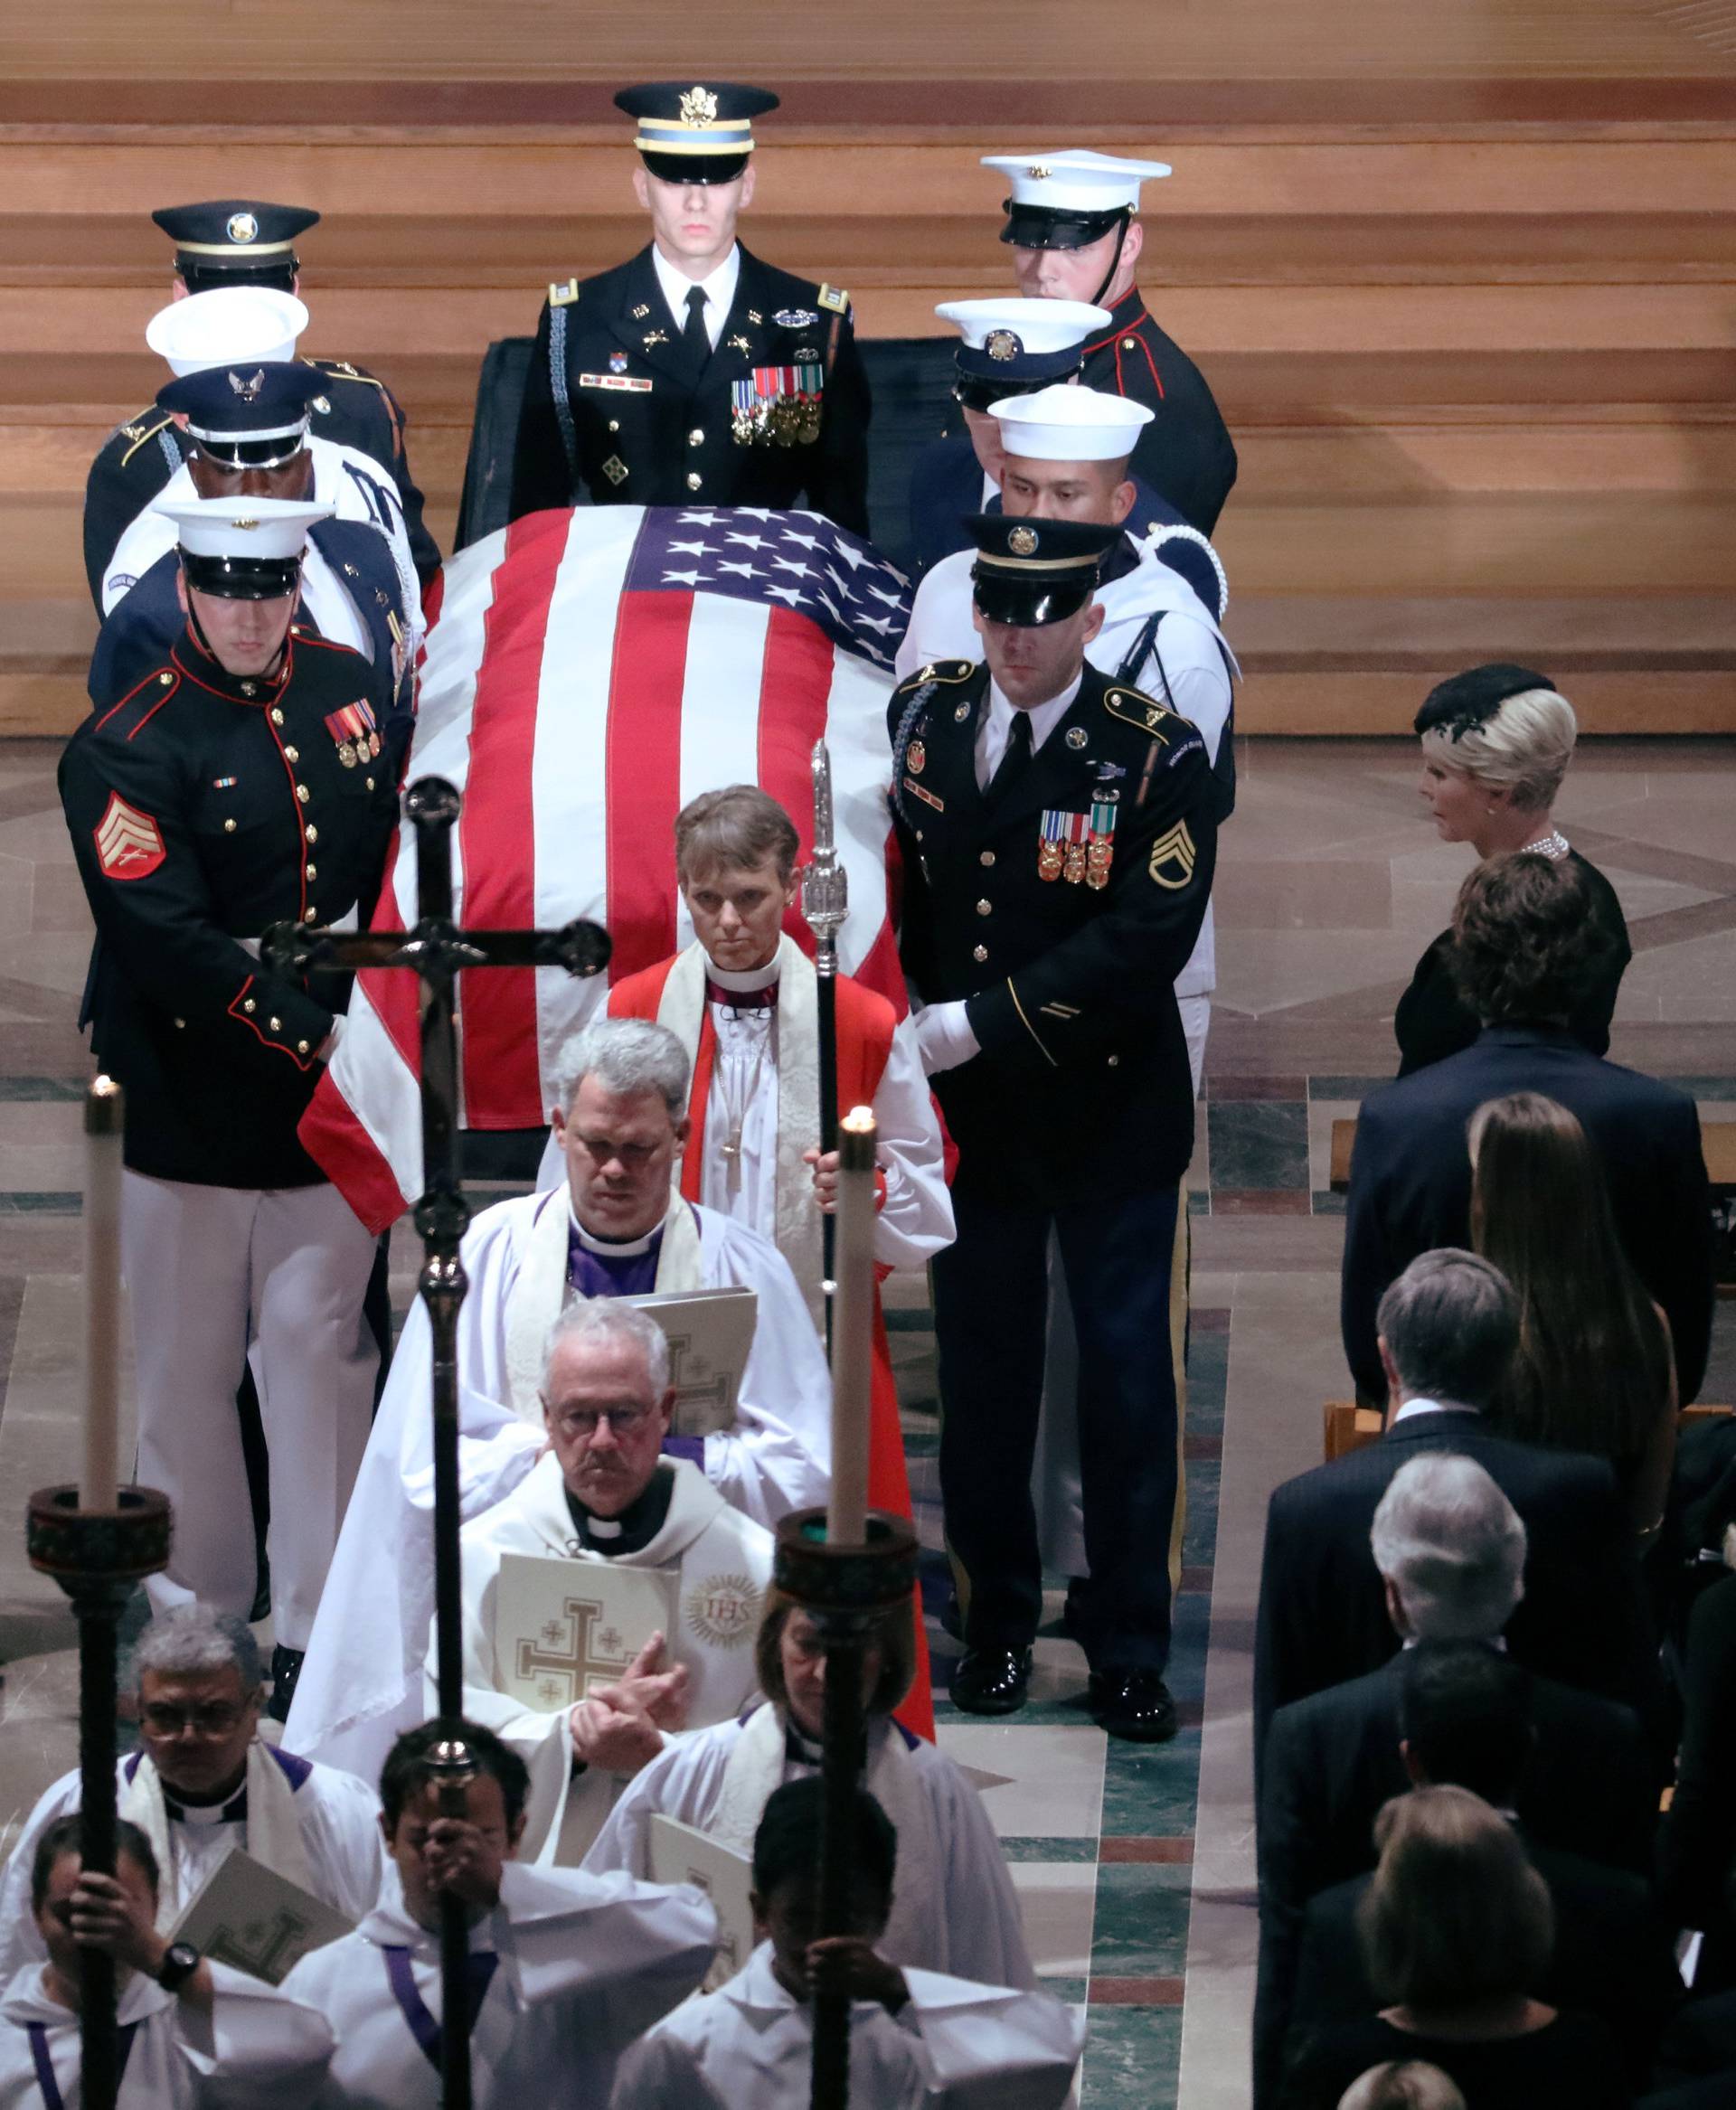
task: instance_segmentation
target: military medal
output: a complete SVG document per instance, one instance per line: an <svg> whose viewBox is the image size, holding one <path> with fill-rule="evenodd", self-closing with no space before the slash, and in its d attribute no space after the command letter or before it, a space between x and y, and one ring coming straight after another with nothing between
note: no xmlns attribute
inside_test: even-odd
<svg viewBox="0 0 1736 2110"><path fill-rule="evenodd" d="M786 447L799 444L813 444L819 437L824 381L824 368L816 362L754 368L750 376L731 383L731 433L737 444L773 444Z"/></svg>
<svg viewBox="0 0 1736 2110"><path fill-rule="evenodd" d="M924 743L920 739L911 739L906 751L906 765L912 774L920 775L926 766L926 750Z"/></svg>
<svg viewBox="0 0 1736 2110"><path fill-rule="evenodd" d="M1086 881L1093 890L1102 890L1108 882L1112 854L1111 841L1118 809L1113 798L1094 799L1090 815L1090 834L1086 855Z"/></svg>
<svg viewBox="0 0 1736 2110"><path fill-rule="evenodd" d="M1092 862L1098 808L1094 806L1091 814L1056 809L1044 811L1041 817L1038 863L1039 877L1048 881L1062 877L1071 885L1087 881L1094 869ZM1104 831L1103 868L1107 875L1108 847L1106 839L1114 824L1114 807L1108 807L1109 820ZM1090 882L1095 886L1104 883L1093 877Z"/></svg>
<svg viewBox="0 0 1736 2110"><path fill-rule="evenodd" d="M336 757L343 768L353 769L362 761L377 758L382 748L372 706L363 699L359 699L325 718L326 726L336 743Z"/></svg>

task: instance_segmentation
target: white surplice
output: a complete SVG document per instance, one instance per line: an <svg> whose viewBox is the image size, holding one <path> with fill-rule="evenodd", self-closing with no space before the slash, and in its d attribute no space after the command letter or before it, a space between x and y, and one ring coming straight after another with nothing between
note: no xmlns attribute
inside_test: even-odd
<svg viewBox="0 0 1736 2110"><path fill-rule="evenodd" d="M545 2103L606 2104L619 2052L696 1987L709 1965L716 1938L714 1912L700 1891L509 1865L503 1871L499 1905L472 1928L472 1951L494 1951L498 1959L473 2030L471 2069L476 2110L538 2110ZM440 2075L412 2033L392 1988L382 1945L407 1947L415 1989L436 2025L442 2014L439 1939L410 1917L394 1869L385 1897L354 1933L305 1957L285 1982L285 1991L316 2006L330 2020L338 2045L317 2110L438 2110Z"/></svg>
<svg viewBox="0 0 1736 2110"><path fill-rule="evenodd" d="M136 2026L118 2096L119 2110L304 2110L326 2070L333 2048L333 2031L318 2010L240 1971L212 1963L213 2002L209 2018L143 1974L130 1973L120 1990L116 2019ZM45 2046L62 2101L72 2110L80 2103L80 2033L78 2015L48 1997L42 1964L33 1964L12 1979L0 1997L0 2110L43 2110L28 2025L44 2025Z"/></svg>
<svg viewBox="0 0 1736 2110"><path fill-rule="evenodd" d="M502 1558L508 1553L553 1556L601 1565L606 1557L583 1546L578 1537L558 1459L550 1452L510 1496L464 1529L461 1538L464 1620L464 1710L467 1718L492 1729L524 1757L532 1776L521 1853L526 1860L578 1862L623 1786L623 1777L594 1766L573 1776L569 1708L542 1713L498 1691L494 1628L495 1587ZM665 1459L657 1470L673 1476L673 1491L664 1524L643 1549L607 1557L614 1565L676 1572L679 1612L666 1637L670 1655L688 1667L686 1728L696 1730L739 1715L756 1691L753 1639L759 1625L758 1606L721 1632L699 1607L725 1592L739 1599L761 1597L770 1580L773 1542L769 1533L725 1503L697 1469L683 1459ZM426 1670L425 1709L435 1714L434 1651L431 1643Z"/></svg>
<svg viewBox="0 0 1736 2110"><path fill-rule="evenodd" d="M896 2018L877 2003L857 2002L852 2011L850 2098L878 2110L1061 2110L1083 2047L1084 2026L1078 2014L1045 1992L1014 1990L918 1970L905 1970L910 2000ZM708 1997L687 2002L656 2026L620 2062L610 2110L807 2110L812 2085L812 2009L788 1994L772 1973L769 1944L762 1944L738 1975Z"/></svg>
<svg viewBox="0 0 1736 2110"><path fill-rule="evenodd" d="M991 1983L1026 1988L1035 1983L1015 1891L982 1799L954 1761L934 1746L882 1717L870 1722L867 1787L882 1804L899 1837L892 1912L879 1950L904 1967L946 1972ZM676 1740L627 1784L583 1862L588 1870L647 1874L652 1817L665 1814L750 1853L753 1831L773 1790L816 1769L788 1752L782 1718L769 1704L750 1715Z"/></svg>
<svg viewBox="0 0 1736 2110"><path fill-rule="evenodd" d="M285 1732L291 1746L373 1780L394 1736L422 1720L421 1666L433 1613L430 1340L426 1311L419 1297L405 1325L342 1530ZM666 1220L656 1288L750 1287L759 1298L754 1339L742 1377L735 1429L704 1437L704 1477L742 1514L769 1525L791 1509L825 1502L829 1489L830 1386L825 1358L788 1266L765 1239L711 1210L675 1201ZM478 1214L461 1248L470 1286L458 1322L461 1513L472 1520L514 1490L530 1471L545 1440L536 1387L546 1334L565 1305L571 1207L564 1190L509 1200Z"/></svg>
<svg viewBox="0 0 1736 2110"><path fill-rule="evenodd" d="M226 1819L236 1804L203 1808L175 1804L172 1791L161 1798L166 1809L167 1860L160 1854L161 1926L172 1920L204 1883L232 1844L358 1920L377 1900L387 1865L378 1823L380 1803L373 1787L338 1769L301 1760L259 1741L254 1747L283 1777L298 1834L299 1865L284 1865L291 1858L273 1850L249 1803L248 1816ZM73 1770L54 1782L38 1800L21 1829L0 1883L0 1983L46 1955L30 1906L31 1872L37 1842L53 1823L80 1807L80 1775ZM151 1759L135 1752L117 1763L118 1813L137 1823L145 1813L136 1804L156 1776Z"/></svg>

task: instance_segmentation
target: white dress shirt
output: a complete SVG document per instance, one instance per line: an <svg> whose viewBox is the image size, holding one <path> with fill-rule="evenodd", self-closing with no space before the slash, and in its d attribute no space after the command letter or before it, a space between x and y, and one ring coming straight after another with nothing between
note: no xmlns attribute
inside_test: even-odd
<svg viewBox="0 0 1736 2110"><path fill-rule="evenodd" d="M1419 1396L1403 1400L1392 1418L1393 1425L1406 1418L1429 1413L1449 1412L1459 1413L1478 1413L1480 1409L1458 1402Z"/></svg>
<svg viewBox="0 0 1736 2110"><path fill-rule="evenodd" d="M740 245L732 245L727 258L707 277L695 282L679 271L654 243L652 251L655 271L679 334L685 331L688 311L688 296L696 283L706 295L703 321L711 344L714 350L735 296L740 272Z"/></svg>
<svg viewBox="0 0 1736 2110"><path fill-rule="evenodd" d="M991 676L988 691L988 709L977 734L975 751L975 768L979 788L986 790L1006 750L1016 712L1015 707L1007 701ZM1048 702L1024 711L1031 723L1032 753L1037 752L1079 694L1082 680L1082 669L1064 690Z"/></svg>

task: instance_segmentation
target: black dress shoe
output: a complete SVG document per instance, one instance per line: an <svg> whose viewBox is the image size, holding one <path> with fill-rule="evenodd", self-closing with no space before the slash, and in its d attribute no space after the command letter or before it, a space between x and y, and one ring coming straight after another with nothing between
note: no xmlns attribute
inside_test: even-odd
<svg viewBox="0 0 1736 2110"><path fill-rule="evenodd" d="M271 1664L272 1689L267 1710L269 1716L281 1724L287 1721L296 1686L305 1657L305 1652L278 1645L274 1647Z"/></svg>
<svg viewBox="0 0 1736 2110"><path fill-rule="evenodd" d="M1032 1659L1031 1649L967 1648L953 1668L948 1689L953 1704L967 1712L989 1716L1010 1714L1025 1705Z"/></svg>
<svg viewBox="0 0 1736 2110"><path fill-rule="evenodd" d="M1150 1669L1093 1672L1090 1684L1090 1706L1097 1721L1109 1736L1135 1742L1162 1742L1175 1738L1179 1726L1175 1705L1161 1675Z"/></svg>

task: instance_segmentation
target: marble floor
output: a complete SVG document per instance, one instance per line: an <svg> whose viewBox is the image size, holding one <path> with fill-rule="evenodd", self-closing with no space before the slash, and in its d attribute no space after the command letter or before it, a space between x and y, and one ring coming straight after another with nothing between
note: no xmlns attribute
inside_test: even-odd
<svg viewBox="0 0 1736 2110"><path fill-rule="evenodd" d="M1188 1415L1188 1521L1173 1677L1184 1727L1174 1745L1152 1749L1108 1743L1082 1711L1083 1659L1051 1628L1041 1642L1033 1705L1010 1724L980 1723L939 1708L941 1740L975 1776L1011 1859L1040 1969L1058 1992L1086 2005L1090 2028L1080 2095L1087 2110L1243 2110L1255 1943L1248 1701L1263 1503L1272 1485L1320 1456L1320 1405L1346 1387L1335 1323L1341 1220L1326 1173L1331 1123L1392 1068L1392 1009L1421 946L1441 926L1470 853L1435 843L1416 801L1411 743L1269 741L1243 745L1238 813L1224 836L1217 884L1220 980L1191 1182L1194 1248ZM71 1621L23 1558L23 1504L30 1489L71 1473L76 1455L79 1212L78 1095L90 1066L73 1026L89 928L54 793L52 742L0 742L0 1842L47 1779L73 1761ZM1736 759L1717 741L1592 743L1576 763L1557 817L1621 893L1636 949L1615 1021L1614 1058L1683 1081L1711 1121L1736 1118ZM935 1615L945 1591L935 1474L933 1345L922 1280L894 1277L889 1315L926 1557L925 1591ZM1722 1305L1706 1398L1736 1399L1736 1305ZM398 1303L410 1295L414 1258L401 1226L393 1258ZM955 1648L930 1616L930 1640L939 1676Z"/></svg>

